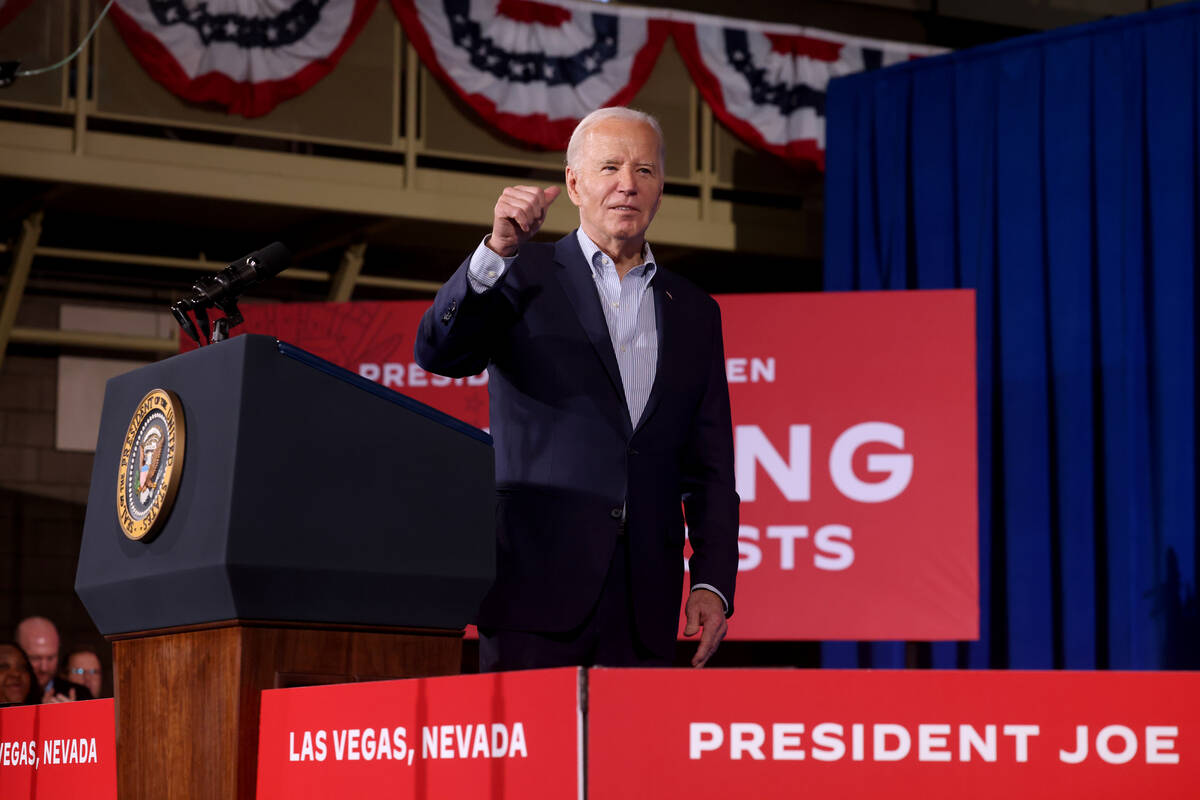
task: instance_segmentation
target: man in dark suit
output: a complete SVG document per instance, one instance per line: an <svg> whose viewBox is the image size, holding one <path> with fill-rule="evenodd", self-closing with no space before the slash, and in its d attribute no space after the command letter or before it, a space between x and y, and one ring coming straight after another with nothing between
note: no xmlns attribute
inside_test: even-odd
<svg viewBox="0 0 1200 800"><path fill-rule="evenodd" d="M83 685L66 680L57 676L60 652L60 638L56 627L52 621L44 617L32 616L22 620L16 628L15 639L29 659L40 689L43 703L52 703L94 699L92 693Z"/></svg>
<svg viewBox="0 0 1200 800"><path fill-rule="evenodd" d="M566 187L580 214L580 228L552 245L531 242L560 188L507 187L495 205L492 232L446 283L421 321L415 358L427 370L454 378L489 370L491 430L495 440L497 496L497 577L479 612L481 670L571 665L662 666L672 663L683 572L684 512L692 548L685 634L703 633L692 664L702 667L722 639L731 613L737 565L738 498L734 490L732 436L719 309L715 301L692 284L657 267L644 236L661 202L664 183L664 139L654 118L622 107L595 111L578 125L567 150Z"/></svg>

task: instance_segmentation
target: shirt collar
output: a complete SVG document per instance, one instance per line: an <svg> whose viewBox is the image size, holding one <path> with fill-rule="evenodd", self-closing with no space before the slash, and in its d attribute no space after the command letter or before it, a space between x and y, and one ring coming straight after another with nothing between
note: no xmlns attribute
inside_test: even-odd
<svg viewBox="0 0 1200 800"><path fill-rule="evenodd" d="M609 269L614 268L611 261L580 227L576 229L577 239L584 256L594 275L598 275L606 270L602 259L607 259ZM644 241L643 250L643 263L633 268L629 274L634 274L639 270L643 270L644 279L649 282L656 272L656 264L649 243Z"/></svg>

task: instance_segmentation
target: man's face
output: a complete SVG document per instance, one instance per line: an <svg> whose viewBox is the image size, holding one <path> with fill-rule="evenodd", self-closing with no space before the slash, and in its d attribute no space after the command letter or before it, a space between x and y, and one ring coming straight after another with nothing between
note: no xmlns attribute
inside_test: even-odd
<svg viewBox="0 0 1200 800"><path fill-rule="evenodd" d="M67 667L69 680L82 684L87 687L95 698L100 698L102 678L100 661L95 654L88 652L77 652L69 656Z"/></svg>
<svg viewBox="0 0 1200 800"><path fill-rule="evenodd" d="M57 634L47 630L41 629L22 636L19 643L29 657L40 686L44 687L55 674L58 668L59 652L59 640Z"/></svg>
<svg viewBox="0 0 1200 800"><path fill-rule="evenodd" d="M664 185L663 167L659 140L653 128L642 122L620 119L605 119L585 131L583 146L575 164L566 168L567 189L573 203L579 207L581 224L585 233L600 246L612 246L631 240L640 243L659 207Z"/></svg>

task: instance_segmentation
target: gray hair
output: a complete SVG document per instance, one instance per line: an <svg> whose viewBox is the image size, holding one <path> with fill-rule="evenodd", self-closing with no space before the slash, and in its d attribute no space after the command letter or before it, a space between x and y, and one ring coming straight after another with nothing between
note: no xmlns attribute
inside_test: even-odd
<svg viewBox="0 0 1200 800"><path fill-rule="evenodd" d="M612 106L595 110L584 117L576 126L570 138L566 153L566 165L576 168L585 133L595 125L608 119L618 119L643 123L652 128L657 136L659 143L660 171L665 170L665 140L662 129L656 118L647 113L624 106Z"/></svg>

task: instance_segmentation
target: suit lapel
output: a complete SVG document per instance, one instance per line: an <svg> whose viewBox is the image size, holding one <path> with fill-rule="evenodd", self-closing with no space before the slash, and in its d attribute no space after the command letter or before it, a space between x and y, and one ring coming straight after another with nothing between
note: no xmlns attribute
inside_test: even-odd
<svg viewBox="0 0 1200 800"><path fill-rule="evenodd" d="M555 248L555 260L559 266L557 272L559 280L586 334L607 372L617 395L625 424L629 428L629 413L619 369L605 318L590 267L584 258L575 234L571 233L557 242Z"/></svg>
<svg viewBox="0 0 1200 800"><path fill-rule="evenodd" d="M665 356L668 339L673 329L674 306L673 299L666 285L663 273L660 268L652 281L652 291L655 305L657 345L657 361L654 379L646 405L633 433L635 433L644 426L658 406L664 386L669 379L663 379L671 361Z"/></svg>

